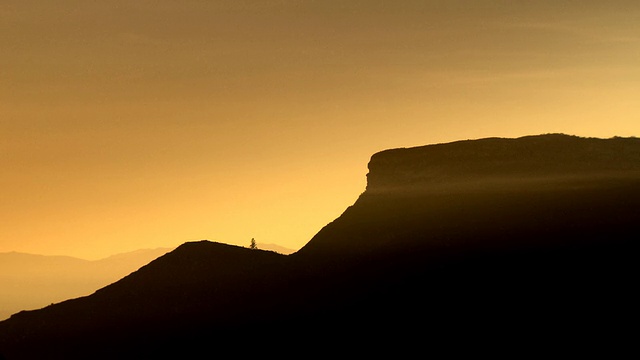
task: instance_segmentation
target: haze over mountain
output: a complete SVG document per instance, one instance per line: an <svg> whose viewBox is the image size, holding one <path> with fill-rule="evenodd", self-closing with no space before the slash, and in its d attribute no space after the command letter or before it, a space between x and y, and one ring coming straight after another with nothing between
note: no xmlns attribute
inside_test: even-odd
<svg viewBox="0 0 640 360"><path fill-rule="evenodd" d="M0 253L0 319L2 320L19 311L40 308L50 304L77 297L88 295L98 289L118 280L158 257L172 250L168 248L143 249L127 253L114 255L107 258L92 261L65 256L46 256L14 252L8 253Z"/></svg>
<svg viewBox="0 0 640 360"><path fill-rule="evenodd" d="M295 252L296 250L275 244L267 243L269 244L261 243L257 243L257 248L263 250L273 251L281 254L288 255Z"/></svg>
<svg viewBox="0 0 640 360"><path fill-rule="evenodd" d="M92 295L59 303L36 311L21 312L0 323L0 351L9 359L62 358L66 359L186 355L239 349L226 340L251 335L272 339L298 339L322 350L340 350L345 343L361 354L375 354L381 346L399 350L434 348L442 339L464 345L471 341L504 343L520 338L540 346L546 338L573 336L599 337L622 334L629 315L636 305L633 295L636 254L633 235L640 220L640 138L598 139L552 134L511 139L491 138L384 151L371 156L366 191L343 214L318 232L301 250L289 255L205 241L189 242ZM366 339L368 347L354 339ZM245 351L270 349L248 347Z"/></svg>

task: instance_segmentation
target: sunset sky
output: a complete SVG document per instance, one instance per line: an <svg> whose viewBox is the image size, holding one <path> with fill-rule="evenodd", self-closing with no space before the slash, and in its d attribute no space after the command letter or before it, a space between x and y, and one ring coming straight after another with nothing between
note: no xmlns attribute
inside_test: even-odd
<svg viewBox="0 0 640 360"><path fill-rule="evenodd" d="M259 243L275 243L296 250L355 201L365 188L368 159L373 153L385 149L492 136L509 137L555 132L594 137L640 136L640 3L636 1L480 1L283 0L279 1L153 0L2 0L0 8L0 252L14 251L95 259L134 249L176 246L186 241L205 239L246 246L253 237Z"/></svg>

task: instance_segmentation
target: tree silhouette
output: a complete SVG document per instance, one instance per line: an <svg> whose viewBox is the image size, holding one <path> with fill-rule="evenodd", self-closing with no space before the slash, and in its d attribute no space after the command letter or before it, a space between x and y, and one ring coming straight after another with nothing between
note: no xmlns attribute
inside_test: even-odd
<svg viewBox="0 0 640 360"><path fill-rule="evenodd" d="M255 239L253 238L252 237L250 245L250 249L257 249L257 245Z"/></svg>

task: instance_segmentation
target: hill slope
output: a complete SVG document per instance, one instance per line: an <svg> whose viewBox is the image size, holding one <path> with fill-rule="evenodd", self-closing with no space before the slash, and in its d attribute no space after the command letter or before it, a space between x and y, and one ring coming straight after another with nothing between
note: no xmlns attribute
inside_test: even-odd
<svg viewBox="0 0 640 360"><path fill-rule="evenodd" d="M206 351L237 348L222 340L232 335L246 336L247 329L263 338L311 339L314 347L333 348L355 334L392 346L406 346L406 338L417 337L433 345L450 334L458 341L497 337L504 341L510 337L560 334L564 332L599 334L617 329L634 305L631 295L635 257L633 234L640 219L640 139L589 139L556 134L512 139L485 139L385 151L372 156L367 189L341 216L321 230L308 244L294 254L286 255L208 242L188 243L150 263L138 271L88 297L71 300L36 311L20 313L0 324L0 349L9 359L46 358L123 357L126 348L133 355L148 354L158 342L164 344L160 354Z"/></svg>

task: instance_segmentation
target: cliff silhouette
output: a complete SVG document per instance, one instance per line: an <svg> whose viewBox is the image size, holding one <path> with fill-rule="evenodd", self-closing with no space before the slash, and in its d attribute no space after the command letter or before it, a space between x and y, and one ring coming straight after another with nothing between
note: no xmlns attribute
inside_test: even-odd
<svg viewBox="0 0 640 360"><path fill-rule="evenodd" d="M70 300L35 311L21 312L0 323L0 352L10 359L53 358L130 358L152 354L179 354L238 349L237 342L250 341L249 334L262 339L296 339L320 349L338 349L338 344L373 353L380 346L407 348L407 339L419 339L412 349L438 345L441 340L464 342L474 339L509 341L519 337L531 339L568 333L592 336L620 329L633 308L634 233L640 220L640 138L593 139L559 134L550 134L512 139L490 138L383 151L371 157L366 191L342 215L319 231L301 250L289 255L204 241L186 243L126 277L86 297ZM354 343L354 336L365 338L369 344L362 349Z"/></svg>

